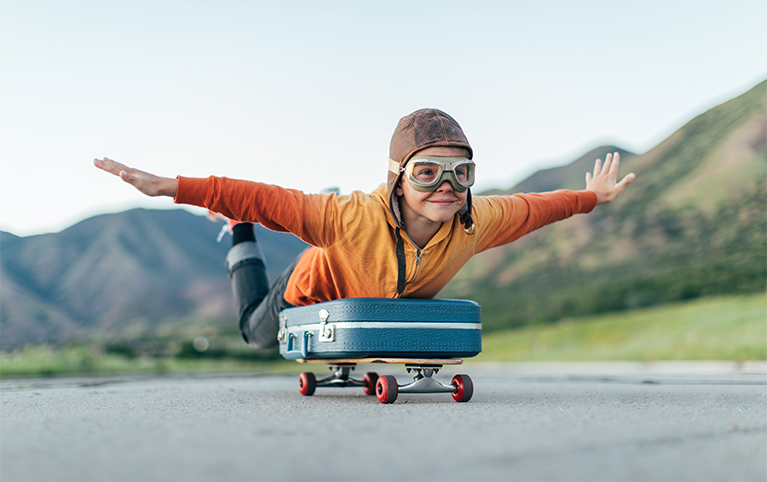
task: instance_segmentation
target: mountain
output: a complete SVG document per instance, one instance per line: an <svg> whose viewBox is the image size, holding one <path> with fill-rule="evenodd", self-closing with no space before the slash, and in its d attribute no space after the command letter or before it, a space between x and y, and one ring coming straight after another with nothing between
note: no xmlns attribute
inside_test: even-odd
<svg viewBox="0 0 767 482"><path fill-rule="evenodd" d="M764 291L767 280L767 216L767 82L763 82L747 92L694 118L649 152L622 157L621 176L634 171L638 177L614 204L598 207L589 215L580 215L537 231L514 243L476 255L439 296L473 298L483 306L483 325L490 330L537 322L555 321L568 316L633 308L715 294ZM593 151L567 166L536 173L515 188L491 194L544 190L556 186L582 190L586 170L593 165L594 159L615 148L607 147Z"/></svg>
<svg viewBox="0 0 767 482"><path fill-rule="evenodd" d="M629 309L708 295L765 291L767 276L767 82L762 82L751 90L692 119L657 146L644 154L634 154L613 146L603 146L562 167L540 171L509 190L479 194L507 194L564 188L583 189L585 172L592 168L594 160L616 150L622 154L621 173L635 172L638 177L615 203L549 226L511 244L478 254L438 296L474 299L482 305L484 330L493 330L599 312ZM235 314L224 262L229 240L215 241L221 226L183 210L159 211L138 209L122 213L93 217L58 233L23 238L0 232L0 344L4 348L22 344L95 336L110 337L135 336L189 323L223 323L235 329ZM272 280L306 245L292 235L272 232L257 226L257 235L269 263Z"/></svg>
<svg viewBox="0 0 767 482"><path fill-rule="evenodd" d="M559 167L540 170L510 189L506 190L496 189L480 193L483 195L488 195L539 192L545 192L560 189L583 189L585 182L585 173L593 170L595 160L599 158L604 160L606 155L619 152L622 162L627 160L636 154L615 146L602 146L590 151L568 165Z"/></svg>
<svg viewBox="0 0 767 482"><path fill-rule="evenodd" d="M153 210L137 209L121 213L97 216L81 222L59 233L20 238L8 233L0 233L0 312L2 327L0 343L5 347L26 343L52 341L89 336L120 336L130 331L154 330L165 324L192 320L232 320L235 314L224 262L231 238L215 242L222 225L182 210ZM276 277L306 245L290 234L278 233L256 226L257 236L268 259L270 279Z"/></svg>

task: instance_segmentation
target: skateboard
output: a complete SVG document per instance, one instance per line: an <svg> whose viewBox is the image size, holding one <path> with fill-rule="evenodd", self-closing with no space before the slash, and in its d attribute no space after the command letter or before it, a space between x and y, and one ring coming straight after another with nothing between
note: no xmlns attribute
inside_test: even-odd
<svg viewBox="0 0 767 482"><path fill-rule="evenodd" d="M450 393L456 402L468 402L473 394L473 382L467 374L458 374L453 377L450 384L446 384L433 378L444 365L459 365L463 363L462 359L453 358L449 359L387 358L376 357L371 358L307 359L297 359L302 363L326 363L334 374L318 380L312 372L302 372L299 377L299 390L302 395L309 396L313 395L317 387L362 387L366 395L375 395L382 404L394 403L400 393ZM395 377L390 375L380 376L374 372L367 372L361 380L349 376L358 363L404 364L408 373L413 373L413 381L399 386Z"/></svg>

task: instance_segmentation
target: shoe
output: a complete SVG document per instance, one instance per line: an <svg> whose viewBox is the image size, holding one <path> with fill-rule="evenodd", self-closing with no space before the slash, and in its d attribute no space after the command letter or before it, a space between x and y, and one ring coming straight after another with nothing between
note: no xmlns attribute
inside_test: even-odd
<svg viewBox="0 0 767 482"><path fill-rule="evenodd" d="M240 222L235 220L230 219L223 215L209 210L207 216L210 221L217 222L224 221L225 223L222 228L217 237L217 242L221 242L223 236L227 233L231 235L234 226Z"/></svg>

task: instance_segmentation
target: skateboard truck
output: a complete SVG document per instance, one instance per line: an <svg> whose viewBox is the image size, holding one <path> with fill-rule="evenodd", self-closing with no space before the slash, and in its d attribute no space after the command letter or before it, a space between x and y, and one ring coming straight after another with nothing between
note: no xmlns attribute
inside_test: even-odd
<svg viewBox="0 0 767 482"><path fill-rule="evenodd" d="M464 374L454 376L450 384L445 384L433 378L444 365L438 363L460 364L461 360L435 360L431 362L426 360L422 363L413 363L413 360L399 359L351 359L346 361L336 360L298 360L304 362L326 362L333 374L329 376L318 380L312 372L302 372L299 377L299 390L301 394L308 396L313 395L317 387L362 387L367 395L375 395L381 403L392 403L396 400L399 393L451 393L454 399L459 402L469 401L473 393L473 384L469 376ZM413 381L407 384L399 385L395 377L390 375L379 377L376 372L367 372L362 380L352 378L350 374L355 368L358 362L404 363L408 373L414 373Z"/></svg>
<svg viewBox="0 0 767 482"><path fill-rule="evenodd" d="M329 364L330 370L334 371L333 375L317 380L316 381L316 387L347 387L352 386L356 387L360 386L365 387L365 381L356 379L350 377L350 373L355 369L355 364Z"/></svg>
<svg viewBox="0 0 767 482"><path fill-rule="evenodd" d="M431 366L427 367L421 366L406 365L407 373L415 372L413 382L405 385L398 385L398 393L451 393L455 391L454 385L447 385L431 377L437 374L441 366Z"/></svg>

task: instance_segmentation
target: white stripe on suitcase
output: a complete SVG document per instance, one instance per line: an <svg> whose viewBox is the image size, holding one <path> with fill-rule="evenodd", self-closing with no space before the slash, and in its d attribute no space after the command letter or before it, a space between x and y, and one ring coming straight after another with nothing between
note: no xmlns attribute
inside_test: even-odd
<svg viewBox="0 0 767 482"><path fill-rule="evenodd" d="M387 321L385 322L328 322L327 325L333 325L334 328L353 329L450 329L473 330L481 330L481 323L461 323L439 322L405 322ZM320 329L321 323L288 326L288 332L291 333L316 330Z"/></svg>

